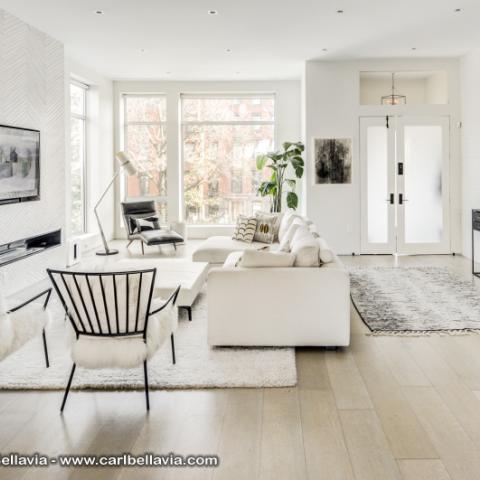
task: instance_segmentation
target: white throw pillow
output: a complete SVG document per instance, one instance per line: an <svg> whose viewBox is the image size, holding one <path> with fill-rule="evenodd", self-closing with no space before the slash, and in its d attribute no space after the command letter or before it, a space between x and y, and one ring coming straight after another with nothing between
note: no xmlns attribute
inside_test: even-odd
<svg viewBox="0 0 480 480"><path fill-rule="evenodd" d="M319 254L320 262L323 264L330 263L334 261L335 257L333 250L329 247L325 239L321 238L317 238L317 241L319 245Z"/></svg>
<svg viewBox="0 0 480 480"><path fill-rule="evenodd" d="M320 236L317 229L316 225L312 223L313 224L307 224L308 227L310 232L312 233L315 238L319 238Z"/></svg>
<svg viewBox="0 0 480 480"><path fill-rule="evenodd" d="M232 239L248 243L252 243L256 231L257 225L257 219L253 217L249 217L242 215L238 216Z"/></svg>
<svg viewBox="0 0 480 480"><path fill-rule="evenodd" d="M307 226L300 226L297 230L291 242L291 253L295 255L294 267L318 267L320 264L319 252L320 248L318 242L309 230Z"/></svg>
<svg viewBox="0 0 480 480"><path fill-rule="evenodd" d="M295 219L302 219L301 215L296 214L292 211L286 212L283 216L282 220L281 220L279 229L278 236L280 242L282 241L289 228Z"/></svg>
<svg viewBox="0 0 480 480"><path fill-rule="evenodd" d="M283 237L281 241L279 246L278 251L286 252L290 252L291 248L291 243L296 232L298 228L304 225L303 219L298 218L294 219L285 235Z"/></svg>
<svg viewBox="0 0 480 480"><path fill-rule="evenodd" d="M238 266L245 268L272 267L291 267L294 265L295 255L281 252L269 252L250 250L246 250L243 254Z"/></svg>

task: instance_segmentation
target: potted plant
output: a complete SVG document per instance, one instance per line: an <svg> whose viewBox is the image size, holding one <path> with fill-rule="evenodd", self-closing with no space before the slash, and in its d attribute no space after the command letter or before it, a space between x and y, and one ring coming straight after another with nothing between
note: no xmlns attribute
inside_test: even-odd
<svg viewBox="0 0 480 480"><path fill-rule="evenodd" d="M281 212L282 208L282 200L284 193L284 186L287 190L286 196L287 206L292 209L296 209L298 205L298 197L295 192L296 180L302 178L304 171L304 162L302 156L304 149L303 143L299 142L295 143L289 142L285 142L282 146L284 151L278 152L272 152L257 156L256 161L257 169L262 170L267 167L272 170L270 179L261 183L258 189L258 193L262 196L271 196L272 203L271 208L271 212ZM288 166L291 166L296 178L286 178Z"/></svg>

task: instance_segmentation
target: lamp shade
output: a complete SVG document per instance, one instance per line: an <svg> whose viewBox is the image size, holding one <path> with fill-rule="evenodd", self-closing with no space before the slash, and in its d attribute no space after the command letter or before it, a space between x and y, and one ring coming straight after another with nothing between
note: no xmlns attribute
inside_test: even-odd
<svg viewBox="0 0 480 480"><path fill-rule="evenodd" d="M119 151L115 156L120 165L126 172L129 176L132 176L137 174L137 170L135 166L132 162L128 154L123 151Z"/></svg>

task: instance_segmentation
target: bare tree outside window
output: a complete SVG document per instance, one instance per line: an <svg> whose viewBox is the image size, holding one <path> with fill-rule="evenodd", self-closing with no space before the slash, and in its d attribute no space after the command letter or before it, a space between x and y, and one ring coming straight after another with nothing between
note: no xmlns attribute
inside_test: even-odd
<svg viewBox="0 0 480 480"><path fill-rule="evenodd" d="M164 95L130 95L124 95L124 148L134 160L138 169L138 174L134 176L125 176L125 195L126 199L147 200L156 200L159 213L163 221L166 221L167 171L167 142L166 119L166 99Z"/></svg>
<svg viewBox="0 0 480 480"><path fill-rule="evenodd" d="M274 150L274 113L275 101L273 95L254 95L242 96L214 95L210 96L198 95L182 95L181 109L182 113L182 137L184 172L185 217L188 224L234 224L239 213L250 215L258 210L269 207L265 199L258 196L255 186L264 178L253 178L253 174L256 170L256 155Z"/></svg>

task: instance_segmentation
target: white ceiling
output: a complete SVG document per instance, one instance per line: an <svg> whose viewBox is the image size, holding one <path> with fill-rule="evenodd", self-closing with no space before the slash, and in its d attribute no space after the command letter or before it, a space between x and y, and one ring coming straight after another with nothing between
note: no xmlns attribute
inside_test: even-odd
<svg viewBox="0 0 480 480"><path fill-rule="evenodd" d="M0 0L0 6L65 43L69 56L113 79L162 79L211 80L296 78L300 76L303 62L309 59L346 59L372 57L422 57L459 56L480 45L480 0L186 0ZM207 11L216 9L219 15L209 16ZM105 15L95 15L95 10L103 10ZM457 8L463 8L460 13L453 12ZM343 8L344 14L336 13Z"/></svg>

